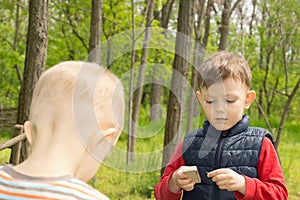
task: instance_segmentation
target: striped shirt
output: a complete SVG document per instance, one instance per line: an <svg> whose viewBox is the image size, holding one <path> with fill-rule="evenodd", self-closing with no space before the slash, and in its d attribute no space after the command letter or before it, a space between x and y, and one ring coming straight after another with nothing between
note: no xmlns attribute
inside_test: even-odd
<svg viewBox="0 0 300 200"><path fill-rule="evenodd" d="M106 196L102 194L98 191L79 179L73 178L71 176L49 177L34 177L25 175L18 172L13 169L11 165L6 165L4 166L0 166L0 199L15 200L19 200L24 199L28 200L45 199L66 199L70 200L74 199L95 200L93 199L102 200L110 200Z"/></svg>

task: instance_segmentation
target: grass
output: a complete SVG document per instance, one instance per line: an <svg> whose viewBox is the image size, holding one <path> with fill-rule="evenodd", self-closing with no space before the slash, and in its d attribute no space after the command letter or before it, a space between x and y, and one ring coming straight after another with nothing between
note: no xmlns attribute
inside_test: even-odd
<svg viewBox="0 0 300 200"><path fill-rule="evenodd" d="M292 200L298 200L300 197L300 146L300 142L299 125L293 124L295 125L291 124L285 129L284 134L280 142L279 150L280 154L280 157L285 177L287 187L289 191L289 199Z"/></svg>
<svg viewBox="0 0 300 200"><path fill-rule="evenodd" d="M10 129L5 128L1 128L3 129L0 129L0 144L4 143L4 142L9 140L10 139L12 134ZM0 164L7 162L9 162L10 153L10 149L5 149L1 151L0 152Z"/></svg>
<svg viewBox="0 0 300 200"><path fill-rule="evenodd" d="M101 166L98 171L94 182L90 180L89 184L90 184L113 200L133 200L141 200L154 199L153 190L160 178L160 171L162 154L163 136L163 126L162 122L157 122L157 124L146 125L139 130L140 137L137 141L137 147L136 147L138 154L134 162L127 166L126 161L127 134L123 134L118 141L117 146L108 158ZM288 190L289 190L289 200L298 200L300 196L300 144L299 123L294 121L286 123L279 147L279 152ZM10 150L0 151L0 163L7 162L9 159ZM264 126L263 122L257 121L250 123L254 126ZM0 139L1 143L9 139L8 135L2 135ZM155 133L150 136L145 133Z"/></svg>

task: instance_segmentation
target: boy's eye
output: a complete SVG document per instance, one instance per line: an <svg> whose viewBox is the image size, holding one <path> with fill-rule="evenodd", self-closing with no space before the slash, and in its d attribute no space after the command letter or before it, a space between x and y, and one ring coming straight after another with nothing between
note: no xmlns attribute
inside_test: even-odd
<svg viewBox="0 0 300 200"><path fill-rule="evenodd" d="M227 103L233 103L237 100L226 100Z"/></svg>
<svg viewBox="0 0 300 200"><path fill-rule="evenodd" d="M206 100L207 105L208 104L212 104L214 102L211 100Z"/></svg>

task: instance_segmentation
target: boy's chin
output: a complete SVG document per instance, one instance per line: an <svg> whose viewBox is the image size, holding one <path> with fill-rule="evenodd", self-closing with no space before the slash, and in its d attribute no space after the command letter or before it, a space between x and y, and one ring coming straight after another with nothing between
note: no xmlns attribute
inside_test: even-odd
<svg viewBox="0 0 300 200"><path fill-rule="evenodd" d="M231 127L232 129L232 126L224 124L212 124L217 130L221 131L225 131L230 129Z"/></svg>

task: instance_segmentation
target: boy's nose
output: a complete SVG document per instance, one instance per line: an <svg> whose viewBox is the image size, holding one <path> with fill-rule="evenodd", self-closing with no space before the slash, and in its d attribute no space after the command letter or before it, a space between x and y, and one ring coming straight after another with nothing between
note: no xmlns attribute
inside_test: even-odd
<svg viewBox="0 0 300 200"><path fill-rule="evenodd" d="M217 103L215 106L215 111L218 112L224 112L225 110L226 104L222 102L223 103L219 102L221 103Z"/></svg>

